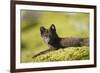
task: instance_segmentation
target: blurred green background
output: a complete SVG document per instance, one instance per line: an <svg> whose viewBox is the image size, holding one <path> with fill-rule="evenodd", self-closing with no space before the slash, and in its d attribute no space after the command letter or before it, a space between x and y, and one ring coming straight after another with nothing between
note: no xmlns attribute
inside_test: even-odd
<svg viewBox="0 0 100 73"><path fill-rule="evenodd" d="M48 49L48 47L46 43L44 43L40 35L40 27L43 26L47 28L49 28L51 24L55 24L57 31L58 35L61 37L89 37L89 13L83 13L67 12L61 12L47 11L43 11L27 10L21 10L20 14L22 15L20 15L21 21L21 63L33 62L32 61L32 56L37 53L43 50Z"/></svg>

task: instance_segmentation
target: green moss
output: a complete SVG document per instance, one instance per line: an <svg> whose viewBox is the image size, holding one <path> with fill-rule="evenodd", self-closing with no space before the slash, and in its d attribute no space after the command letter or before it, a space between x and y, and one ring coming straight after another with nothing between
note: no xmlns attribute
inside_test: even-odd
<svg viewBox="0 0 100 73"><path fill-rule="evenodd" d="M53 61L51 62L56 61L65 61L78 60L88 60L89 58L89 47L71 47L69 48L61 49L53 51L51 51L45 54L40 55L33 59L33 62L48 62Z"/></svg>

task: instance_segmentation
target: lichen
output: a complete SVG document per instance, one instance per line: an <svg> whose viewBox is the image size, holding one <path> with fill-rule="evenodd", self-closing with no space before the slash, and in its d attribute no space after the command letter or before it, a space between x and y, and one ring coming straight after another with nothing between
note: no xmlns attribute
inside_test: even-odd
<svg viewBox="0 0 100 73"><path fill-rule="evenodd" d="M89 58L89 47L87 47L83 46L85 47L71 47L63 49L59 49L57 50L51 51L45 54L42 54L34 58L33 57L33 62L47 62L60 61L66 61L79 60L88 60Z"/></svg>

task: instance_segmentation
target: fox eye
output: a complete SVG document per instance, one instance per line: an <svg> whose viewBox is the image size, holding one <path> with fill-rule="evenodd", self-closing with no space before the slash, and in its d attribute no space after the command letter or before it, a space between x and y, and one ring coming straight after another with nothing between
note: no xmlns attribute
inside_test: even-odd
<svg viewBox="0 0 100 73"><path fill-rule="evenodd" d="M51 32L52 30L55 31L56 31L55 25L53 23L50 27Z"/></svg>

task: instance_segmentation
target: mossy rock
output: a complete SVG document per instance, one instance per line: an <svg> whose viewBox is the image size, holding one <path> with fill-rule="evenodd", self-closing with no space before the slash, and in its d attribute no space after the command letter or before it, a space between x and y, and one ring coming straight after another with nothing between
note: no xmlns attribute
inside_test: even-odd
<svg viewBox="0 0 100 73"><path fill-rule="evenodd" d="M79 60L88 60L89 58L89 47L84 47L86 46L82 47L71 47L63 49L59 49L54 51L51 51L45 54L40 55L34 58L33 57L33 62L47 62L60 61L66 61Z"/></svg>

